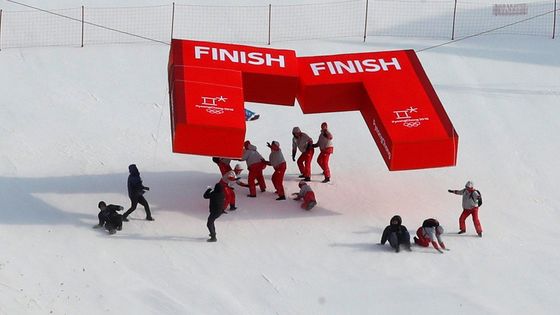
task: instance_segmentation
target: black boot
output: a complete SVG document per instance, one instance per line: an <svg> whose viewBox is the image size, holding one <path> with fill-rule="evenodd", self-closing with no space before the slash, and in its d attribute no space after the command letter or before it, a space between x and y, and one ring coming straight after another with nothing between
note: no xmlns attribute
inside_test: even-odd
<svg viewBox="0 0 560 315"><path fill-rule="evenodd" d="M330 177L325 177L325 178L322 182L322 183L326 183L330 182Z"/></svg>
<svg viewBox="0 0 560 315"><path fill-rule="evenodd" d="M286 197L284 196L279 196L279 197L275 199L277 200L286 200Z"/></svg>
<svg viewBox="0 0 560 315"><path fill-rule="evenodd" d="M207 242L217 242L217 239L215 235L210 235L210 239L207 240Z"/></svg>
<svg viewBox="0 0 560 315"><path fill-rule="evenodd" d="M230 205L229 211L230 209L230 211L234 211L238 208L234 205Z"/></svg>
<svg viewBox="0 0 560 315"><path fill-rule="evenodd" d="M306 177L305 176L304 181L308 182L311 181L310 177Z"/></svg>

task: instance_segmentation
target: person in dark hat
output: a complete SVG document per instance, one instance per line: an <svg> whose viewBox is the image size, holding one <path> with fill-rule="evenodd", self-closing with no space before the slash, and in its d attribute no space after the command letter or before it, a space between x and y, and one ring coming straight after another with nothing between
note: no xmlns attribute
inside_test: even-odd
<svg viewBox="0 0 560 315"><path fill-rule="evenodd" d="M213 190L209 185L203 196L205 199L209 199L209 210L210 214L207 220L207 227L210 233L210 239L206 240L209 242L217 242L215 226L215 220L220 217L223 212L224 208L225 200L225 195L223 185L219 183L216 183Z"/></svg>
<svg viewBox="0 0 560 315"><path fill-rule="evenodd" d="M398 215L396 215L391 218L390 223L384 230L382 236L380 244L384 245L388 240L390 245L396 252L400 252L400 245L404 245L407 250L411 250L410 236L408 231L406 227L402 223L402 218Z"/></svg>
<svg viewBox="0 0 560 315"><path fill-rule="evenodd" d="M104 227L110 234L115 234L118 229L118 231L122 230L122 215L117 212L123 210L123 206L111 204L107 205L104 201L101 201L97 204L100 211L98 215L99 223L92 228L100 228Z"/></svg>
<svg viewBox="0 0 560 315"><path fill-rule="evenodd" d="M134 163L128 166L129 170L129 173L127 185L128 190L128 194L131 201L131 207L124 213L123 217L123 221L127 222L128 221L127 217L134 211L135 211L138 204L140 204L144 207L146 214L146 220L150 221L154 221L154 220L151 214L149 205L147 201L144 196L145 191L149 191L149 187L144 186L137 167Z"/></svg>
<svg viewBox="0 0 560 315"><path fill-rule="evenodd" d="M414 243L422 247L428 247L430 243L437 251L443 254L443 250L449 250L445 245L441 237L444 232L443 227L439 224L438 220L433 218L425 219L422 226L417 229L417 236L414 237Z"/></svg>

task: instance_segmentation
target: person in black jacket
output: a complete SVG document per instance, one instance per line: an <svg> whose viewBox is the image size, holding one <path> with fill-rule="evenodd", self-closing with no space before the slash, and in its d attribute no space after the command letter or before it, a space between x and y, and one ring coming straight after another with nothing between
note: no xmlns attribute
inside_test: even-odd
<svg viewBox="0 0 560 315"><path fill-rule="evenodd" d="M128 190L128 194L131 201L131 207L124 213L123 217L123 221L128 222L127 217L135 210L139 202L144 208L146 213L146 220L150 221L154 221L150 211L149 205L147 201L144 196L145 191L149 190L149 187L143 186L142 180L139 172L135 164L131 164L128 168L129 168L129 175L127 184Z"/></svg>
<svg viewBox="0 0 560 315"><path fill-rule="evenodd" d="M123 210L123 206L111 204L107 205L103 200L98 203L98 207L100 210L99 215L98 213L99 224L94 226L93 228L100 228L104 227L111 234L115 234L118 229L118 231L122 230L122 215L117 212Z"/></svg>
<svg viewBox="0 0 560 315"><path fill-rule="evenodd" d="M390 223L384 230L382 236L380 244L384 245L386 241L389 241L390 246L397 252L401 251L400 250L400 245L404 245L407 250L411 251L410 236L408 231L406 227L402 223L402 218L398 215L396 215L391 218Z"/></svg>
<svg viewBox="0 0 560 315"><path fill-rule="evenodd" d="M223 213L225 200L225 193L223 187L220 183L216 183L213 190L209 185L208 189L205 192L203 196L205 199L209 199L209 209L210 213L207 222L207 227L210 233L210 239L206 240L209 242L217 242L215 227L214 222Z"/></svg>

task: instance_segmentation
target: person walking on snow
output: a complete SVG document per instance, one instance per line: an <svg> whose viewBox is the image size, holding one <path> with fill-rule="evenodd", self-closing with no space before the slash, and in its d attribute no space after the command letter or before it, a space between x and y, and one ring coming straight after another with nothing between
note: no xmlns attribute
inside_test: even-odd
<svg viewBox="0 0 560 315"><path fill-rule="evenodd" d="M229 171L233 170L232 169L230 165L231 159L218 157L214 157L213 156L212 161L217 164L220 170L221 175L223 175Z"/></svg>
<svg viewBox="0 0 560 315"><path fill-rule="evenodd" d="M149 191L149 187L144 186L141 179L140 174L135 164L131 164L128 168L129 168L129 173L127 185L128 190L128 194L131 201L131 206L123 215L123 221L128 222L127 217L135 210L139 202L144 208L146 213L146 220L150 221L154 221L150 211L149 205L147 201L144 196L145 191Z"/></svg>
<svg viewBox="0 0 560 315"><path fill-rule="evenodd" d="M209 185L203 196L205 199L209 199L209 210L210 214L207 220L207 227L210 233L210 239L206 240L209 242L217 242L215 226L215 220L221 216L223 212L224 208L225 199L225 195L222 184L216 183L213 190Z"/></svg>
<svg viewBox="0 0 560 315"><path fill-rule="evenodd" d="M443 254L443 250L448 250L442 240L441 236L444 232L443 228L435 218L429 218L424 221L421 227L419 227L416 233L418 235L414 239L415 244L424 247L428 247L430 243L439 252Z"/></svg>
<svg viewBox="0 0 560 315"><path fill-rule="evenodd" d="M299 193L293 193L296 197L293 199L297 201L303 199L303 203L301 204L301 208L310 211L317 203L314 193L311 187L306 182L302 180L303 181L300 181L298 185L300 189Z"/></svg>
<svg viewBox="0 0 560 315"><path fill-rule="evenodd" d="M110 234L115 234L118 229L118 231L122 230L122 215L117 212L123 210L123 206L111 204L107 205L104 201L101 201L97 204L100 211L98 215L99 223L92 228L100 228L104 227Z"/></svg>
<svg viewBox="0 0 560 315"><path fill-rule="evenodd" d="M225 196L224 209L223 208L224 213L227 213L226 210L229 205L229 211L233 211L237 209L235 205L236 201L235 195L234 188L232 187L236 180L236 173L232 170L224 174L219 182L223 186Z"/></svg>
<svg viewBox="0 0 560 315"><path fill-rule="evenodd" d="M267 145L271 150L269 157L269 161L266 162L267 165L271 165L274 169L274 172L271 179L276 190L278 197L276 200L286 200L283 184L284 175L286 170L286 162L279 145L278 141L272 141L272 143L267 143Z"/></svg>
<svg viewBox="0 0 560 315"><path fill-rule="evenodd" d="M326 122L321 123L321 132L318 139L317 143L313 144L313 147L319 147L320 151L319 156L318 154L317 162L323 171L324 177L323 183L326 183L330 181L331 173L330 174L329 161L330 155L332 154L334 149L332 141L333 137L329 130L328 131L328 126Z"/></svg>
<svg viewBox="0 0 560 315"><path fill-rule="evenodd" d="M388 240L391 247L398 253L400 250L400 245L404 245L407 250L411 251L410 235L406 227L402 223L402 218L398 215L396 215L391 218L390 223L384 230L381 238L380 245L384 245Z"/></svg>
<svg viewBox="0 0 560 315"><path fill-rule="evenodd" d="M256 187L255 180L256 180L262 193L266 190L266 184L264 179L263 172L266 166L264 158L260 154L257 150L258 149L247 140L244 144L244 150L243 155L240 161L246 161L248 170L249 172L248 177L249 193L248 197L256 197Z"/></svg>
<svg viewBox="0 0 560 315"><path fill-rule="evenodd" d="M313 141L306 133L301 132L300 127L294 127L292 131L293 138L292 141L292 160L296 162L295 158L298 148L301 153L300 157L297 159L297 163L299 170L301 174L298 178L304 178L305 181L310 181L311 173L311 162L314 154Z"/></svg>
<svg viewBox="0 0 560 315"><path fill-rule="evenodd" d="M480 223L478 213L479 207L482 203L482 198L480 192L474 188L474 185L472 181L467 181L464 188L460 190L453 190L449 189L448 192L453 194L462 195L462 205L463 211L459 219L459 224L460 230L457 234L462 234L466 232L466 226L465 222L468 216L472 215L473 222L477 233L479 237L482 237L482 227Z"/></svg>

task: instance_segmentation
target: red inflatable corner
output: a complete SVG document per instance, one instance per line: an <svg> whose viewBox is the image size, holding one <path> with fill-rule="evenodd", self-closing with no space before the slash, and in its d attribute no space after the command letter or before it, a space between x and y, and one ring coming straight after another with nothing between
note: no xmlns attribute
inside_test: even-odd
<svg viewBox="0 0 560 315"><path fill-rule="evenodd" d="M300 81L297 99L304 113L312 113L360 110L377 145L389 169L393 171L448 166L455 165L458 137L442 105L422 68L418 59L412 50L375 52L299 58Z"/></svg>
<svg viewBox="0 0 560 315"><path fill-rule="evenodd" d="M172 39L169 65L176 64L213 68L237 70L242 72L244 97L244 101L294 106L298 85L298 76L297 59L294 50L283 50L257 47L210 42Z"/></svg>
<svg viewBox="0 0 560 315"><path fill-rule="evenodd" d="M243 92L241 85L241 72L232 70L174 66L170 78L173 78L171 94L172 138L173 152L212 156L217 156L235 158L240 158L242 154L242 144L245 138L245 128Z"/></svg>

